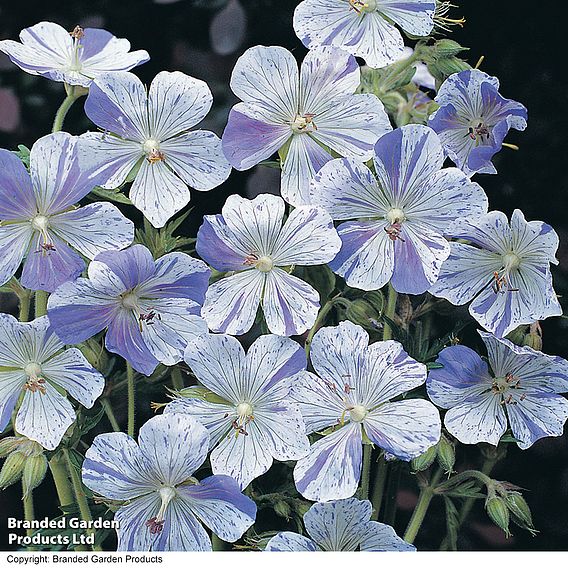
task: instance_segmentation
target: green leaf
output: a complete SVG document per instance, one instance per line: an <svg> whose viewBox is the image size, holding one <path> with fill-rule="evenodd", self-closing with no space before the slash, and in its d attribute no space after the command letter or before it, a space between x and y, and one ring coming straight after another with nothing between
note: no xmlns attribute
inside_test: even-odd
<svg viewBox="0 0 568 568"><path fill-rule="evenodd" d="M119 203L129 205L133 205L129 198L122 193L119 189L107 189L100 187L96 187L90 192L89 196L93 196L93 195L102 199Z"/></svg>
<svg viewBox="0 0 568 568"><path fill-rule="evenodd" d="M29 168L30 162L30 149L23 145L18 145L18 151L14 153L17 155L27 168Z"/></svg>
<svg viewBox="0 0 568 568"><path fill-rule="evenodd" d="M457 542L459 527L460 526L459 513L452 500L446 496L444 496L444 501L446 512L446 522L448 549L450 550L457 551Z"/></svg>

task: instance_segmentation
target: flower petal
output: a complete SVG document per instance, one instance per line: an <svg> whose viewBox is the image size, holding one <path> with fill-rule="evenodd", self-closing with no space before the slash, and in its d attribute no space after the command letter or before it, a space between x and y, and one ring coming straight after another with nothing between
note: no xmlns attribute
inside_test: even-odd
<svg viewBox="0 0 568 568"><path fill-rule="evenodd" d="M431 402L420 399L409 399L391 403L386 403L371 411L366 417L363 424L366 433L373 443L402 460L408 461L422 454L429 448L437 444L440 438L441 424L439 412Z"/></svg>
<svg viewBox="0 0 568 568"><path fill-rule="evenodd" d="M28 377L21 371L0 371L0 433L4 430L11 420L13 411L14 411L22 390L22 388ZM0 336L0 356L4 360L2 339Z"/></svg>
<svg viewBox="0 0 568 568"><path fill-rule="evenodd" d="M416 548L399 537L391 526L371 520L367 525L366 533L363 537L360 546L361 551L379 552L388 551L413 552Z"/></svg>
<svg viewBox="0 0 568 568"><path fill-rule="evenodd" d="M28 220L34 217L37 212L37 205L31 182L31 178L22 161L14 153L0 148L0 219L7 221Z"/></svg>
<svg viewBox="0 0 568 568"><path fill-rule="evenodd" d="M312 540L304 536L291 532L286 531L277 534L269 540L264 551L271 552L313 552L317 551L317 546Z"/></svg>
<svg viewBox="0 0 568 568"><path fill-rule="evenodd" d="M356 492L361 472L362 460L362 433L360 424L348 424L337 431L319 440L312 445L310 454L306 457L299 460L294 468L294 478L297 490L307 499L321 501L328 501L350 497Z"/></svg>
<svg viewBox="0 0 568 568"><path fill-rule="evenodd" d="M0 286L9 281L18 269L28 250L33 236L33 231L30 223L19 223L14 225L0 226Z"/></svg>
<svg viewBox="0 0 568 568"><path fill-rule="evenodd" d="M137 498L131 502L119 508L115 515L115 519L119 524L119 528L117 528L118 542L117 552L146 552L152 550L152 543L156 537L152 535L146 523L149 519L156 516L158 512L160 504L160 499L157 491Z"/></svg>
<svg viewBox="0 0 568 568"><path fill-rule="evenodd" d="M432 31L434 27L434 16L437 3L433 0L381 0L379 7L380 12L399 25L408 33L414 36L428 36Z"/></svg>
<svg viewBox="0 0 568 568"><path fill-rule="evenodd" d="M89 266L89 276L92 281L106 290L110 294L114 293L118 295L137 286L146 282L156 275L156 264L150 251L142 245L136 244L124 250L100 253L95 260Z"/></svg>

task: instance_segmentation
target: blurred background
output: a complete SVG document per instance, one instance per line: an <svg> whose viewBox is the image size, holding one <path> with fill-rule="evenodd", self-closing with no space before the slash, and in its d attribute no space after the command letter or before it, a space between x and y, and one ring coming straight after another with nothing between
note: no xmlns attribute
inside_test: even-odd
<svg viewBox="0 0 568 568"><path fill-rule="evenodd" d="M561 18L541 18L528 0L498 3L493 0L462 1L452 14L466 17L465 27L455 29L451 37L470 49L466 56L472 66L484 54L482 70L501 79L501 95L522 102L529 110L529 128L523 133L512 131L506 141L520 145L518 153L504 148L494 161L500 175L475 177L489 195L490 207L509 213L520 207L528 220L539 219L551 224L560 235L559 266L554 268L555 287L565 308L568 289L568 178L566 137L568 98ZM306 51L292 31L292 13L299 0L64 0L55 3L40 0L0 0L0 39L17 39L20 30L43 20L55 22L70 30L76 25L105 28L118 37L128 38L134 49L147 49L152 60L133 71L148 84L160 70L179 70L206 81L214 94L215 106L201 127L222 134L230 107L237 102L227 85L235 62L245 49L254 45L283 45L302 59ZM525 452L510 443L507 457L494 471L493 476L530 490L525 493L533 514L537 537L512 526L513 537L508 538L489 522L479 501L459 537L459 550L568 550L568 435L542 440ZM64 96L63 84L25 74L0 53L0 148L15 149L19 143L30 147L37 138L49 133L55 113ZM236 192L250 197L263 192L278 193L278 171L267 168L259 168L246 172L233 172L227 183L208 193L192 192L194 209L182 229L186 236L195 236L203 214L218 213L227 196ZM445 534L444 509L435 501L415 543L421 550L437 550ZM543 322L544 352L568 358L567 319L553 318ZM5 531L7 515L21 518L19 487L0 492L0 550L9 550ZM397 498L399 510L395 525L401 535L417 500L413 480L404 477ZM57 504L50 501L55 494L49 476L36 494L36 516L58 516ZM82 111L83 98L72 108L64 128L75 135L94 128ZM475 447L459 451L457 468L479 467L479 455ZM0 293L0 311L8 312L16 308L11 297ZM263 530L284 528L275 523Z"/></svg>

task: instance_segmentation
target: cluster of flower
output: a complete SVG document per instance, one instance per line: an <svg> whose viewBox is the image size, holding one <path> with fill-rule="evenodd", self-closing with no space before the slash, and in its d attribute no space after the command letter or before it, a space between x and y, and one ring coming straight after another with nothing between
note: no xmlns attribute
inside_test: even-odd
<svg viewBox="0 0 568 568"><path fill-rule="evenodd" d="M14 430L52 451L57 448L76 415L64 392L89 409L102 394L105 379L74 346L106 330L105 349L122 357L138 372L150 376L159 363L170 366L185 360L202 386L177 397L140 429L138 442L119 432L98 435L84 457L83 483L97 494L122 503L116 514L120 550L210 550L211 543L199 520L225 541L234 542L255 522L256 504L241 492L276 461L296 461L293 476L298 493L315 503L303 519L310 538L286 532L272 538L266 550L413 550L391 528L370 519L371 503L354 499L361 476L364 444L373 444L392 457L409 462L439 442L442 407L446 429L462 443L497 443L509 425L521 449L542 437L561 435L568 413L568 362L512 343L503 337L519 326L561 314L550 271L559 242L549 225L488 209L488 198L471 176L496 171L491 161L510 128L526 128L526 108L498 94L499 81L474 68L453 74L440 86L428 124L411 124L394 129L377 95L357 92L362 78L356 55L377 69L398 61L405 45L394 23L415 37L432 33L436 8L435 0L303 0L296 9L293 27L309 51L299 70L293 54L281 47L252 47L239 58L230 85L241 102L232 109L222 140L209 131L191 130L210 110L213 100L206 83L178 72L159 72L148 91L130 69L148 59L146 52L129 52L129 43L102 30L76 28L71 34L56 24L43 22L21 32L21 42L1 41L0 49L25 71L65 83L71 95L89 89L84 112L102 130L75 137L58 131L34 143L27 168L16 154L0 149L0 283L9 282L25 259L20 281L24 288L50 292L46 315L28 323L0 315L0 431L7 427L15 410ZM445 348L430 373L392 340L370 343L367 331L349 321L317 330L319 292L292 272L295 267L327 265L352 288L373 292L388 284L398 293L417 295L427 292L459 306L468 303L488 350L490 364L464 345ZM229 196L220 215L206 216L196 238L200 260L178 251L154 259L147 247L134 243L134 224L108 201L75 207L96 185L110 190L132 181L129 199L157 229L190 202L189 187L205 192L222 184L233 168L247 170L279 152L282 197L264 194L252 200ZM236 337L251 330L260 307L269 332L255 340L246 354ZM309 331L310 373L304 348L289 337ZM199 481L193 475L209 455L213 476ZM425 383L430 400L403 395ZM210 286L211 267L222 274ZM457 167L442 168L447 156Z"/></svg>

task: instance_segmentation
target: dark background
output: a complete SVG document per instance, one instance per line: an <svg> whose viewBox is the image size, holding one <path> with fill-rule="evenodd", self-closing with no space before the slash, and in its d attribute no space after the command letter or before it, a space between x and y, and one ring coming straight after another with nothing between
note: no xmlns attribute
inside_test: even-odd
<svg viewBox="0 0 568 568"><path fill-rule="evenodd" d="M523 133L512 132L507 141L519 144L520 152L504 149L494 160L500 175L475 177L489 195L491 208L511 213L514 208L521 208L528 220L539 219L550 223L560 235L559 266L554 269L555 287L564 305L568 287L568 238L567 97L565 45L559 17L542 17L529 1L454 1L463 5L452 13L466 17L466 26L453 32L452 38L471 48L467 57L472 66L484 54L483 70L500 78L502 95L523 102L529 111L529 128ZM56 22L70 30L78 23L84 27L101 27L130 40L133 49L147 49L152 60L134 71L148 84L160 70L179 70L208 82L215 96L215 107L202 126L221 134L230 106L236 102L227 85L236 58L251 45L283 45L302 58L305 52L292 29L292 12L298 0L240 0L244 13L234 7L224 17L218 15L226 0L185 0L155 3L150 0L81 0L50 2L27 0L0 0L0 39L16 39L20 30L43 20ZM493 476L531 490L524 493L531 507L539 534L535 537L513 526L513 537L505 539L502 532L488 522L480 502L476 506L459 540L460 550L568 550L568 435L542 440L525 452L510 444L508 458L497 467ZM50 132L54 114L64 96L62 84L23 73L0 53L0 148L15 149L19 143L30 147L37 138ZM278 174L266 168L250 172L234 172L224 185L208 193L193 192L195 208L183 229L187 235L194 236L203 214L218 212L228 195L236 192L250 196L265 191L278 192ZM416 542L419 549L436 550L445 532L442 508L435 502ZM553 318L543 322L544 352L568 357L565 335L567 319ZM5 549L5 516L19 516L20 496L15 488L0 493L0 548ZM399 512L395 528L401 535L417 498L407 478L398 494ZM36 516L57 515L57 504L49 501L55 494L48 476L41 489L36 491ZM82 100L71 110L65 128L75 135L93 127L82 113ZM473 447L458 452L458 468L479 466L478 455ZM1 301L3 312L11 309L7 296ZM245 30L239 43L239 29Z"/></svg>

